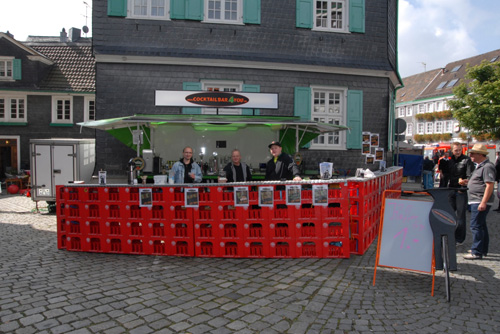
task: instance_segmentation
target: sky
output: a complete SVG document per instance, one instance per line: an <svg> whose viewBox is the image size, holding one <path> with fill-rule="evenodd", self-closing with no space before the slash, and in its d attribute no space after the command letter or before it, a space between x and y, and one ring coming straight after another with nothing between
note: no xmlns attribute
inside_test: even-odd
<svg viewBox="0 0 500 334"><path fill-rule="evenodd" d="M399 0L398 47L398 54L399 72L402 78L426 71L444 67L448 63L495 50L500 48L500 0ZM92 0L0 0L0 32L10 31L18 41L25 41L29 35L42 36L58 36L63 27L68 32L71 27L81 28L86 24L90 30L87 36L91 38L91 12Z"/></svg>

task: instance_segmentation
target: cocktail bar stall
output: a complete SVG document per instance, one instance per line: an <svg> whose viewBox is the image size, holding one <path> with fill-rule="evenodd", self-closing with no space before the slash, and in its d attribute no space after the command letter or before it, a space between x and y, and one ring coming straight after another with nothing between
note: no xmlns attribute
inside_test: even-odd
<svg viewBox="0 0 500 334"><path fill-rule="evenodd" d="M188 185L128 185L70 184L57 187L57 226L58 248L74 251L128 254L235 258L349 258L351 254L363 254L378 234L383 192L388 189L401 190L402 167L390 167L384 172L376 172L374 177L324 180L230 183L204 183Z"/></svg>
<svg viewBox="0 0 500 334"><path fill-rule="evenodd" d="M136 149L138 164L131 163L129 184L109 184L99 178L99 184L65 184L56 188L58 248L73 251L181 256L246 258L347 258L352 254L363 254L377 236L383 192L387 189L401 189L402 168L393 167L366 178L331 179L332 173L320 180L286 181L255 181L263 178L262 167L269 158L268 143L278 139L287 153L296 152L318 135L346 130L345 126L311 121L309 117L258 116L258 108L277 108L277 94L247 94L235 97L233 93L183 92L156 91L156 105L187 107L200 106L214 108L215 115L202 114L138 115L80 123L80 125L107 131L130 147ZM185 146L193 147L198 164L207 166L203 184L170 184L163 182L147 183L149 177L160 180L159 173L166 177L168 165L160 161L175 162ZM233 148L239 148L244 162L251 167L254 182L236 183L210 183L217 177L215 173L227 162ZM217 115L220 107L236 107L243 108L240 115ZM134 176L134 169L141 169L141 180ZM295 154L294 159L300 164L300 154Z"/></svg>

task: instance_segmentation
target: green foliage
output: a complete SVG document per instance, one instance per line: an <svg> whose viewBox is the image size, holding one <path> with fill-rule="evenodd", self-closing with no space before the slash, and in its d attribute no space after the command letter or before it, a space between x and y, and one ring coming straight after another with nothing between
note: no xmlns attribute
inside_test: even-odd
<svg viewBox="0 0 500 334"><path fill-rule="evenodd" d="M452 110L455 118L458 119L461 125L469 129L474 136L488 134L495 139L500 139L500 62L491 63L484 60L481 64L467 69L466 80L452 90L456 98L447 102Z"/></svg>

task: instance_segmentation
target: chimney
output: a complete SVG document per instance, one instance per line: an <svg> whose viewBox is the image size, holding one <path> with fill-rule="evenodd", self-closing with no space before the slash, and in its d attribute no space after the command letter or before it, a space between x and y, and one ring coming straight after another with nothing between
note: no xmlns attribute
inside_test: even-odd
<svg viewBox="0 0 500 334"><path fill-rule="evenodd" d="M69 29L69 41L71 42L75 42L79 40L81 36L81 29L75 28L74 27Z"/></svg>
<svg viewBox="0 0 500 334"><path fill-rule="evenodd" d="M67 34L65 30L65 29L64 27L60 33L60 42L64 43L67 42Z"/></svg>

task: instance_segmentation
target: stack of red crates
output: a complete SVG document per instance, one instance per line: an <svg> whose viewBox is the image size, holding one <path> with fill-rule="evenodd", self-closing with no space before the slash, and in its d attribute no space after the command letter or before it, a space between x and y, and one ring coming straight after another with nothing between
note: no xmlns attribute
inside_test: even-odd
<svg viewBox="0 0 500 334"><path fill-rule="evenodd" d="M348 258L350 253L363 254L377 236L380 219L382 192L387 189L401 189L402 169L370 179L334 182L298 183L301 188L301 202L293 205L287 202L286 185L273 183L256 185L241 185L248 190L248 206L235 206L234 185L209 184L198 186L199 205L195 207L185 207L184 187L170 186L73 185L57 187L58 248L74 251L182 256L246 258ZM314 205L311 187L315 184L328 184L328 202L323 205ZM259 190L261 186L272 187L274 194L272 204L259 206ZM149 206L139 206L139 188L152 188L153 205Z"/></svg>

